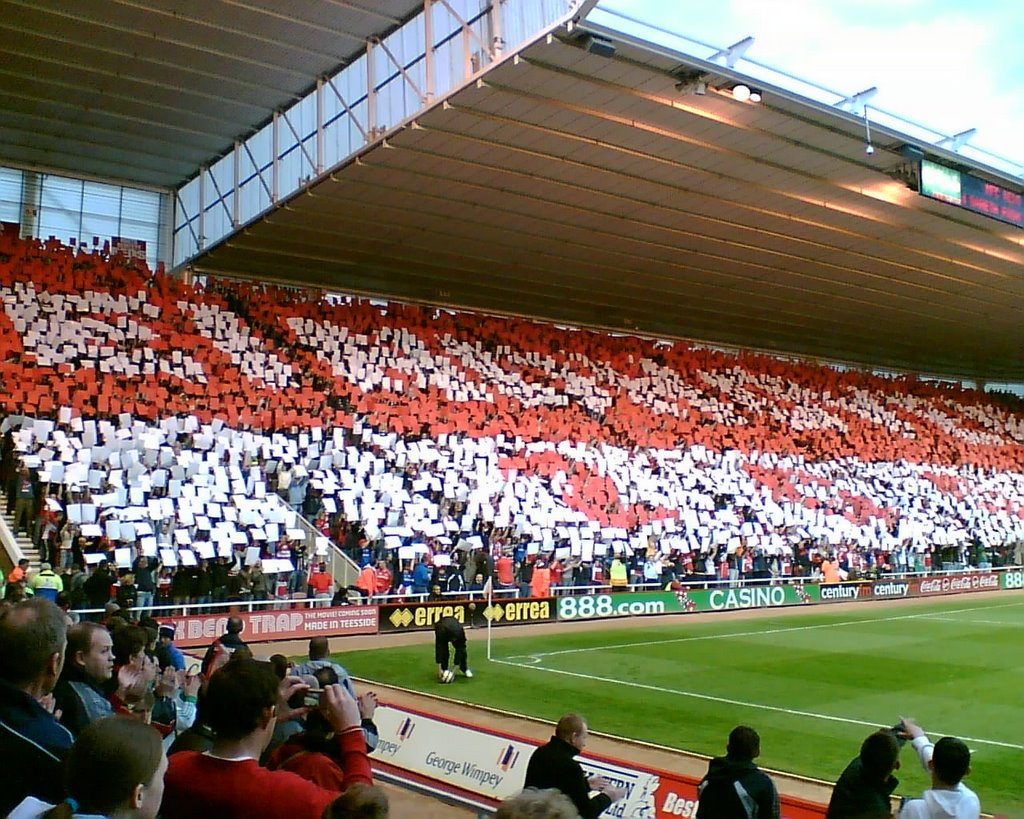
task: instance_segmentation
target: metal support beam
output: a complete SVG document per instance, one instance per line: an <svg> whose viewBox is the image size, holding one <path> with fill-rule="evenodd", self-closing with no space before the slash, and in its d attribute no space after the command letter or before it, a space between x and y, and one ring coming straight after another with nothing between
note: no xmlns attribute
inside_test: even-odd
<svg viewBox="0 0 1024 819"><path fill-rule="evenodd" d="M206 200L205 191L205 178L207 171L206 166L200 166L199 171L199 177L198 196L199 200L198 221L198 240L197 249L201 251L204 247L205 243L205 204Z"/></svg>
<svg viewBox="0 0 1024 819"><path fill-rule="evenodd" d="M743 58L746 52L754 44L754 36L749 36L713 54L707 58L708 62L723 62L728 68L733 68L740 59Z"/></svg>
<svg viewBox="0 0 1024 819"><path fill-rule="evenodd" d="M326 81L329 87L330 87L341 104L346 114L359 131L365 141L369 141L370 139L367 129L362 124L336 86L332 78L327 77Z"/></svg>
<svg viewBox="0 0 1024 819"><path fill-rule="evenodd" d="M279 111L275 111L272 120L272 163L271 186L271 200L274 205L278 202L280 188L279 184L280 176L280 132L279 121L281 116Z"/></svg>
<svg viewBox="0 0 1024 819"><path fill-rule="evenodd" d="M375 80L373 44L371 40L366 43L366 70L367 80L366 84L367 92L367 123L368 141L376 138L377 132L377 94Z"/></svg>
<svg viewBox="0 0 1024 819"><path fill-rule="evenodd" d="M226 202L224 195L220 189L215 176L211 170L208 175L216 193L218 198L218 201L222 206L229 221L235 226L233 222L233 215Z"/></svg>
<svg viewBox="0 0 1024 819"><path fill-rule="evenodd" d="M286 112L281 112L280 116L287 126L289 130L295 139L296 143L310 165L311 171L315 176L317 164L315 159L306 148L302 139L291 122Z"/></svg>
<svg viewBox="0 0 1024 819"><path fill-rule="evenodd" d="M878 92L878 87L871 87L862 91L858 92L835 103L836 107L851 111L859 116L862 116L866 105Z"/></svg>
<svg viewBox="0 0 1024 819"><path fill-rule="evenodd" d="M958 152L977 132L977 128L971 128L951 136L941 139L935 144L939 147L947 148L954 152Z"/></svg>
<svg viewBox="0 0 1024 819"><path fill-rule="evenodd" d="M449 13L461 26L464 38L469 37L476 40L481 50L489 53L490 50L488 46L475 31L474 32L467 22L458 12L453 9L448 0L435 0L445 7Z"/></svg>
<svg viewBox="0 0 1024 819"><path fill-rule="evenodd" d="M174 191L174 198L184 217L184 223L187 227L197 250L200 246L200 240L192 224L192 219L179 194L179 191ZM187 256L188 254L182 254Z"/></svg>
<svg viewBox="0 0 1024 819"><path fill-rule="evenodd" d="M21 208L19 212L20 224L20 237L24 239L30 239L35 237L38 231L39 213L41 202L41 194L44 174L29 170L22 172Z"/></svg>
<svg viewBox="0 0 1024 819"><path fill-rule="evenodd" d="M433 101L435 94L435 62L433 28L433 0L424 0L424 26L425 44L424 58L425 64L425 90L426 100L428 104Z"/></svg>
<svg viewBox="0 0 1024 819"><path fill-rule="evenodd" d="M390 61L397 69L403 78L413 89L422 102L427 101L423 92L388 47L383 41L377 38L373 38L373 42L382 49Z"/></svg>
<svg viewBox="0 0 1024 819"><path fill-rule="evenodd" d="M316 157L315 174L318 176L323 173L325 158L325 141L323 91L324 81L322 77L317 77L315 96L316 116Z"/></svg>
<svg viewBox="0 0 1024 819"><path fill-rule="evenodd" d="M240 203L241 193L240 189L241 181L241 162L240 143L236 140L234 144L233 155L234 192L232 206L232 226L237 229L240 223Z"/></svg>
<svg viewBox="0 0 1024 819"><path fill-rule="evenodd" d="M492 62L499 60L504 52L505 42L503 35L503 0L491 0L491 4L489 8L489 20L491 39L490 57Z"/></svg>
<svg viewBox="0 0 1024 819"><path fill-rule="evenodd" d="M272 203L274 200L273 192L265 179L261 170L252 153L247 140L241 144L253 166L255 172L260 180L263 188Z"/></svg>

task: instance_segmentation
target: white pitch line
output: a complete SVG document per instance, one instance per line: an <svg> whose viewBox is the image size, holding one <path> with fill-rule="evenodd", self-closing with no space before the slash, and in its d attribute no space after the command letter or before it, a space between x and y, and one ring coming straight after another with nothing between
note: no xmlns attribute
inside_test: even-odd
<svg viewBox="0 0 1024 819"><path fill-rule="evenodd" d="M935 617L931 612L909 615L896 615L888 617L868 618L811 625L719 634L694 636L618 644L586 647L520 655L511 655L508 660L513 660L517 658L539 660L546 657L635 647L726 639L740 637L750 637L866 624ZM1024 601L991 606L973 607L947 611L945 614L954 614L1024 606Z"/></svg>
<svg viewBox="0 0 1024 819"><path fill-rule="evenodd" d="M535 665L517 663L506 660L491 659L493 662L510 666L594 681L606 682L618 686L627 686L644 690L730 705L749 708L854 725L877 728L878 723L843 717L738 700L712 695L669 688L631 681L609 678ZM1024 745L969 737L960 736L965 742L989 745L1018 750L1024 750ZM943 732L934 731L937 736Z"/></svg>
<svg viewBox="0 0 1024 819"><path fill-rule="evenodd" d="M949 622L964 625L988 625L1015 628L1021 628L1024 624L993 620L963 619L959 618L935 616L921 618L932 621Z"/></svg>

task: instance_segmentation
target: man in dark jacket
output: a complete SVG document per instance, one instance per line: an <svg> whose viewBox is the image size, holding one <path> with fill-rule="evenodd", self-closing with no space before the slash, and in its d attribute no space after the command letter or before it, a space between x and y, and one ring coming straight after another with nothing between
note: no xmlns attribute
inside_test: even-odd
<svg viewBox="0 0 1024 819"><path fill-rule="evenodd" d="M450 671L449 667L452 657L449 644L454 651L454 664L464 676L471 679L474 675L468 665L467 642L465 631L461 623L452 616L445 616L435 626L435 658L438 668L438 677L443 682L451 682L454 677L454 671Z"/></svg>
<svg viewBox="0 0 1024 819"><path fill-rule="evenodd" d="M84 582L83 588L88 606L93 609L102 609L111 598L110 592L114 579L109 570L109 563L103 559Z"/></svg>
<svg viewBox="0 0 1024 819"><path fill-rule="evenodd" d="M863 741L858 757L851 761L835 785L826 815L827 819L887 819L893 815L889 797L900 783L892 774L899 766L899 752L902 744L894 729L885 729L873 733Z"/></svg>
<svg viewBox="0 0 1024 819"><path fill-rule="evenodd" d="M531 756L527 769L524 787L540 789L554 788L565 794L573 803L582 819L594 819L613 803L622 798L625 794L598 775L588 779L575 756L582 752L588 737L588 725L579 714L567 714L560 719L556 726L555 734L547 744L537 748ZM591 791L599 791L596 795L590 797Z"/></svg>
<svg viewBox="0 0 1024 819"><path fill-rule="evenodd" d="M113 710L107 695L114 670L113 645L110 633L99 623L83 622L70 627L67 637L67 659L54 693L61 723L76 736L90 723L112 715ZM115 694L123 701L127 701L127 693L119 683Z"/></svg>
<svg viewBox="0 0 1024 819"><path fill-rule="evenodd" d="M203 658L201 669L203 676L208 678L238 649L248 649L247 644L239 637L245 625L239 616L230 616L227 621L225 634L218 638L211 644Z"/></svg>
<svg viewBox="0 0 1024 819"><path fill-rule="evenodd" d="M711 759L707 773L699 785L698 819L778 819L780 815L779 798L773 782L769 776L758 769L753 761L760 753L760 739L758 733L752 728L740 725L730 732L726 756Z"/></svg>
<svg viewBox="0 0 1024 819"><path fill-rule="evenodd" d="M5 816L28 795L54 803L63 800L62 762L74 741L72 735L38 702L53 690L63 667L66 647L66 623L64 615L52 602L41 598L19 603L0 612L0 770L5 772L5 786L0 789L0 816Z"/></svg>

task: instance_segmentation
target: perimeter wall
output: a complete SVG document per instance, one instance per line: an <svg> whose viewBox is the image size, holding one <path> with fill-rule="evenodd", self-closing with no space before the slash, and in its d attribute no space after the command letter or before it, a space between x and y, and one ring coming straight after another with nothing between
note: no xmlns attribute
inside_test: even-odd
<svg viewBox="0 0 1024 819"><path fill-rule="evenodd" d="M840 602L893 600L1024 589L1024 568L1011 568L830 584L792 581L776 585L748 583L712 588L680 588L667 591L633 592L569 595L546 598L486 599L437 602L404 602L330 608L270 610L234 612L244 620L244 637L252 642L303 639L318 635L332 637L431 630L442 617L451 616L470 627L503 626L550 622L576 622L627 617L802 606L823 605ZM183 648L205 645L223 633L228 612L164 619L176 625L176 643Z"/></svg>

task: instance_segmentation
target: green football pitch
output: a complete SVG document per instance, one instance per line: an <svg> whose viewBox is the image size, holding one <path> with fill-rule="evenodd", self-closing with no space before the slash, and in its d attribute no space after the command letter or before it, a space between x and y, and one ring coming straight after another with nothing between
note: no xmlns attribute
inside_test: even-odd
<svg viewBox="0 0 1024 819"><path fill-rule="evenodd" d="M973 753L972 773L966 783L979 793L985 811L1024 818L1024 598L995 596L921 605L862 605L831 611L824 604L804 612L754 618L680 617L671 624L620 630L610 621L606 630L570 631L526 638L505 638L495 629L490 662L486 658L486 630L469 631L470 659L476 678L442 686L436 681L431 645L389 647L385 636L380 649L338 654L337 659L356 676L553 721L568 710L583 713L593 730L709 755L722 754L728 733L735 724L752 724L762 736L762 766L834 782L870 731L894 724L901 715L915 718L934 740L945 734L965 738ZM900 794L918 794L928 783L909 746L903 751Z"/></svg>

